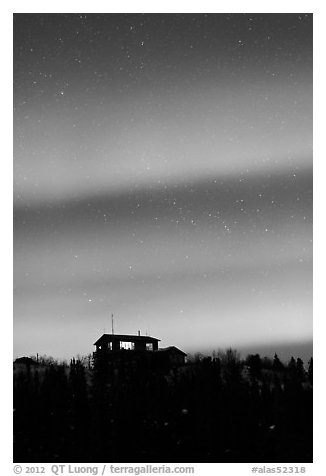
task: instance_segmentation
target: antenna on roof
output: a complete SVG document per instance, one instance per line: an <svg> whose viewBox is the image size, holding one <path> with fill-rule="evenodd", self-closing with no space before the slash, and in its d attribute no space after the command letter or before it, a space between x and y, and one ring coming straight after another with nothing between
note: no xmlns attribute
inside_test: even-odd
<svg viewBox="0 0 326 476"><path fill-rule="evenodd" d="M112 332L112 336L114 333L114 325L113 312L111 315Z"/></svg>

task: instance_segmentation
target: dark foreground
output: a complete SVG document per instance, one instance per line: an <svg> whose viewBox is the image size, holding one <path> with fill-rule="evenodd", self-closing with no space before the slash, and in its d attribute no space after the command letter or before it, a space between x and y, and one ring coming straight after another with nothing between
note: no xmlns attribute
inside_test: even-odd
<svg viewBox="0 0 326 476"><path fill-rule="evenodd" d="M280 462L297 463L312 462L312 359L308 369L304 369L300 358L285 365L278 360L262 359L256 354L241 362L236 352L228 351L215 358L197 359L179 368L155 368L143 361L121 365L117 368L99 367L94 369L79 361L74 361L68 366L45 362L40 365L14 365L14 462L184 462Z"/></svg>

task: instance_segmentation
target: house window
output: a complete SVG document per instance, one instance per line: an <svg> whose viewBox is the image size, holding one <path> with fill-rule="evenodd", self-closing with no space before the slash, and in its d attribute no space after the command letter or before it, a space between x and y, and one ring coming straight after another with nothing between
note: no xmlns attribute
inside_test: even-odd
<svg viewBox="0 0 326 476"><path fill-rule="evenodd" d="M129 342L121 341L120 344L120 349L130 350L134 350L134 344L133 342Z"/></svg>
<svg viewBox="0 0 326 476"><path fill-rule="evenodd" d="M146 343L146 350L149 351L153 351L153 343Z"/></svg>

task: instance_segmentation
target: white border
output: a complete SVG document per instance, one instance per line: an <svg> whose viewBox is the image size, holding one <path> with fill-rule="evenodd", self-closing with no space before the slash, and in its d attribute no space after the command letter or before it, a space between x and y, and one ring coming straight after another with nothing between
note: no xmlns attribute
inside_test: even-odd
<svg viewBox="0 0 326 476"><path fill-rule="evenodd" d="M320 1L284 1L262 2L254 1L244 2L239 1L215 3L217 2L159 1L108 2L104 1L70 1L42 2L38 1L28 2L24 1L13 1L2 7L1 24L1 44L3 63L1 81L2 101L4 105L2 109L2 138L5 142L5 149L2 155L1 211L4 225L2 229L2 275L1 289L4 302L2 320L3 359L1 413L1 438L0 443L1 453L0 466L4 474L12 474L12 336L12 205L12 17L12 12L29 13L41 12L50 13L83 12L92 13L116 13L120 12L137 13L143 12L152 13L231 13L239 12L258 13L314 13L314 177L314 281L314 353L315 375L314 408L314 463L307 465L307 474L323 475L325 468L325 439L324 435L325 413L325 356L322 352L325 338L325 315L322 311L324 306L322 266L325 262L324 248L326 242L324 221L325 217L323 194L324 182L324 156L320 156L325 134L325 122L322 117L324 110L324 91L326 82L324 62L326 58L324 37L326 20L324 3ZM249 474L253 464L241 464L216 464L196 465L196 475L203 474Z"/></svg>

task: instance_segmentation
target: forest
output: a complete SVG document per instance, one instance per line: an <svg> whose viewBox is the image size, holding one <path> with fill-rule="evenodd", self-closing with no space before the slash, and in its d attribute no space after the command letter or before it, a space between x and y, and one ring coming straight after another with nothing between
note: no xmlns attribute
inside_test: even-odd
<svg viewBox="0 0 326 476"><path fill-rule="evenodd" d="M276 354L273 359L255 354L242 358L236 350L228 349L206 357L199 354L188 358L185 365L173 367L158 367L145 360L113 365L100 365L92 360L91 356L75 358L68 364L46 357L15 360L14 365L13 423L14 427L14 462L118 462L204 463L235 462L262 462L307 463L313 460L313 433L312 422L313 393L313 358L305 363L299 358L292 358L284 364Z"/></svg>

